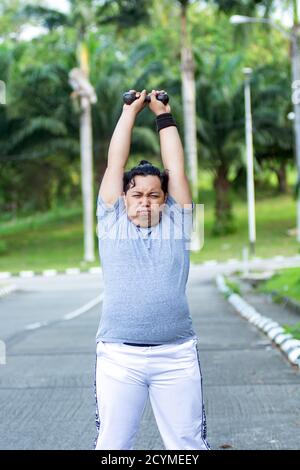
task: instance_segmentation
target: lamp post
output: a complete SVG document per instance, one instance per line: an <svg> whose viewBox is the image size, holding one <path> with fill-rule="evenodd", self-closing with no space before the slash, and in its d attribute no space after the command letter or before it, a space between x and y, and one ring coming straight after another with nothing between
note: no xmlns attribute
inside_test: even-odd
<svg viewBox="0 0 300 470"><path fill-rule="evenodd" d="M245 130L246 144L247 166L247 190L248 212L248 225L250 249L251 256L255 254L256 229L255 218L255 199L254 182L253 159L253 138L252 123L251 102L250 81L252 72L252 68L244 68L243 71L245 79L244 80L245 113Z"/></svg>
<svg viewBox="0 0 300 470"><path fill-rule="evenodd" d="M291 45L291 64L292 86L293 91L292 94L292 99L294 114L293 124L294 130L295 151L297 172L297 240L300 244L300 92L299 94L300 86L300 68L299 45L299 25L297 21L294 21L294 25L290 31L288 31L271 20L267 18L256 18L238 15L233 15L230 19L230 24L261 23L266 23L278 30L288 39ZM296 19L297 15L295 15Z"/></svg>

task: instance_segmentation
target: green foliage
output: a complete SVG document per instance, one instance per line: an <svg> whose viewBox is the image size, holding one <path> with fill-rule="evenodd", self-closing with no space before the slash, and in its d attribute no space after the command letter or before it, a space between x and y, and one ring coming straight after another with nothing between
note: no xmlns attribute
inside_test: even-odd
<svg viewBox="0 0 300 470"><path fill-rule="evenodd" d="M285 326L285 331L290 334L295 338L300 340L300 322L292 326L286 325Z"/></svg>
<svg viewBox="0 0 300 470"><path fill-rule="evenodd" d="M227 277L224 279L226 280L226 284L231 290L233 292L237 294L240 294L240 288L238 283Z"/></svg>
<svg viewBox="0 0 300 470"><path fill-rule="evenodd" d="M181 92L180 47L180 3L188 4L188 24L195 61L198 148L200 169L207 168L212 173L212 185L222 176L228 183L228 190L214 191L217 217L210 227L211 233L232 235L237 226L231 205L237 194L230 190L233 179L245 197L244 104L242 66L253 67L252 92L256 175L263 183L263 175L273 171L276 175L282 161L291 165L293 161L291 123L285 118L290 109L290 101L288 44L283 41L279 32L262 28L260 24L248 30L247 45L235 39L235 27L229 23L229 13L250 14L257 13L257 4L263 5L261 12L268 14L272 11L270 2L209 2L171 2L167 0L139 1L86 1L72 0L70 14L66 15L38 6L21 10L23 2L6 0L1 3L1 11L0 78L7 82L8 103L6 107L0 107L0 211L15 213L49 209L80 197L80 179L78 110L70 98L71 89L68 84L68 73L77 63L77 45L83 38L90 54L90 75L99 100L93 107L93 133L96 176L95 183L97 187L104 170L110 138L122 108L121 94L128 88L167 89L171 97L171 104L182 138L184 129ZM155 129L153 116L146 110L138 118L134 131L131 151L132 159L143 157L159 159L159 141ZM20 41L18 37L20 25L29 19L34 24L43 24L49 29L49 33L29 42ZM9 37L11 32L16 33L15 40ZM200 199L204 192L200 184Z"/></svg>
<svg viewBox="0 0 300 470"><path fill-rule="evenodd" d="M0 271L19 271L23 269L30 269L39 270L49 268L63 269L69 267L82 266L81 262L83 254L82 229L82 215L80 205L75 204L67 207L60 205L50 212L36 213L30 216L13 218L9 221L4 221L0 213L0 238L6 245L5 252L0 255ZM289 256L296 254L298 245L295 238L287 235L286 230L294 224L295 217L293 203L290 198L283 196L277 196L275 202L273 198L258 200L257 205L257 237L256 252L257 256L268 257L280 254ZM233 258L241 259L243 247L248 244L247 207L244 201L237 199L236 206L237 232L218 238L210 236L214 217L213 196L211 189L203 194L203 202L205 202L205 234L203 248L198 252L191 252L191 261L197 263L213 259L223 261ZM270 211L270 202L275 203L276 210ZM137 163L130 159L128 167ZM206 184L201 174L201 181L205 188ZM94 264L98 264L98 260Z"/></svg>
<svg viewBox="0 0 300 470"><path fill-rule="evenodd" d="M289 268L278 271L280 272L278 274L268 281L267 281L263 288L264 292L274 292L278 294L281 298L285 296L300 302L300 268Z"/></svg>

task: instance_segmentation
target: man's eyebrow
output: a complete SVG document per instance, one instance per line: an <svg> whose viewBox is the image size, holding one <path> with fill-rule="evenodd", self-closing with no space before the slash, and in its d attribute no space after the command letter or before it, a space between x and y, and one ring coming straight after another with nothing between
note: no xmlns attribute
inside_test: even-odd
<svg viewBox="0 0 300 470"><path fill-rule="evenodd" d="M151 190L150 193L158 193L159 195L159 191L157 190ZM134 190L133 188L132 192L136 192L140 193L143 191L138 190Z"/></svg>

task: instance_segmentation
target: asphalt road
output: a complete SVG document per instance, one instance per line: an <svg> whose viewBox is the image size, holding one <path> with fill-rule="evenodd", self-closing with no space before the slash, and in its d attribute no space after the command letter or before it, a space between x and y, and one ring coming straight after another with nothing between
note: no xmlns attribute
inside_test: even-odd
<svg viewBox="0 0 300 470"><path fill-rule="evenodd" d="M51 278L41 277L14 280L18 287L16 291L0 299L0 339L6 344L6 365L0 365L0 449L92 449L95 435L94 414L95 408L93 387L95 356L95 336L101 312L101 296L103 288L101 275L82 274L72 276L62 275ZM198 334L207 420L208 440L213 449L229 448L234 449L299 449L300 415L299 387L300 383L299 371L291 366L277 348L253 326L237 315L216 289L213 279L220 267L211 267L192 266L188 286L188 294L194 325ZM148 406L143 417L136 443L136 449L164 449L151 410Z"/></svg>

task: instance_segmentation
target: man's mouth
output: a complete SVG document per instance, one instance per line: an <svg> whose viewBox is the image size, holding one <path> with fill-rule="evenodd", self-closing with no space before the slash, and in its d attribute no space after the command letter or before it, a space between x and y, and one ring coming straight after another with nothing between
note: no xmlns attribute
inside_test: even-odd
<svg viewBox="0 0 300 470"><path fill-rule="evenodd" d="M151 211L146 209L143 209L136 211L140 214L149 214L150 212Z"/></svg>

